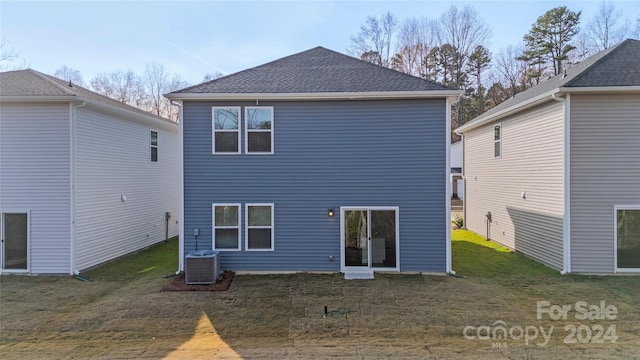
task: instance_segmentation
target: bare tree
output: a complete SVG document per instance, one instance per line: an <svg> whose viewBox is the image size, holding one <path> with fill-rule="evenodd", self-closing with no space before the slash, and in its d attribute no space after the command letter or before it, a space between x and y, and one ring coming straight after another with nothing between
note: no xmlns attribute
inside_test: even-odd
<svg viewBox="0 0 640 360"><path fill-rule="evenodd" d="M217 79L224 76L224 74L218 71L214 72L205 74L202 81L205 82Z"/></svg>
<svg viewBox="0 0 640 360"><path fill-rule="evenodd" d="M100 73L90 81L91 87L96 92L132 106L144 109L147 107L147 94L140 78L130 69L126 71L118 70L108 73Z"/></svg>
<svg viewBox="0 0 640 360"><path fill-rule="evenodd" d="M485 44L492 34L491 30L487 23L482 19L472 6L468 5L460 10L453 5L441 15L438 30L439 44L448 44L452 46L457 50L459 54L455 71L457 74L453 76L457 81L461 80L470 55L477 46ZM458 82L457 86L463 88L464 84Z"/></svg>
<svg viewBox="0 0 640 360"><path fill-rule="evenodd" d="M364 25L362 25L357 36L351 36L351 47L349 51L352 55L360 57L367 53L374 52L380 55L383 66L391 66L392 46L392 42L393 36L397 28L398 20L391 12L387 12L379 18L368 16Z"/></svg>
<svg viewBox="0 0 640 360"><path fill-rule="evenodd" d="M171 76L163 65L154 62L147 65L144 73L141 79L145 87L149 102L149 111L156 115L165 117L173 120L177 120L177 113L171 105L169 100L162 95L189 85L183 81L176 75Z"/></svg>
<svg viewBox="0 0 640 360"><path fill-rule="evenodd" d="M602 2L599 7L598 11L587 25L586 28L588 35L597 51L604 50L621 41L625 38L630 31L630 22L622 20L622 11L616 9L612 3L608 2Z"/></svg>
<svg viewBox="0 0 640 360"><path fill-rule="evenodd" d="M508 47L499 51L495 57L495 69L500 75L500 80L503 84L503 90L506 86L509 90L508 98L514 96L518 91L518 85L522 83L522 79L527 69L527 63L519 59L525 50L521 47L516 47L509 45Z"/></svg>
<svg viewBox="0 0 640 360"><path fill-rule="evenodd" d="M421 76L424 72L424 63L433 47L437 46L435 33L437 25L434 20L426 18L410 18L403 22L398 33L397 40L398 51L394 58L394 68L400 71L417 76Z"/></svg>
<svg viewBox="0 0 640 360"><path fill-rule="evenodd" d="M82 75L80 71L63 65L62 67L58 68L54 74L54 76L63 80L68 81L81 86L84 86L84 83Z"/></svg>
<svg viewBox="0 0 640 360"><path fill-rule="evenodd" d="M0 71L5 71L20 70L28 68L29 64L23 59L18 63L19 53L13 48L8 47L6 42L3 38L0 42Z"/></svg>

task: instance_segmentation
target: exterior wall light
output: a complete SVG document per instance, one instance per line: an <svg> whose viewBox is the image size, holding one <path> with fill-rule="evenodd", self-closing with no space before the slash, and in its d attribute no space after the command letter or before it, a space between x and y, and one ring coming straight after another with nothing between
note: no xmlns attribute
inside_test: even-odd
<svg viewBox="0 0 640 360"><path fill-rule="evenodd" d="M333 217L335 215L334 210L333 208L329 208L328 211L327 215L330 217Z"/></svg>

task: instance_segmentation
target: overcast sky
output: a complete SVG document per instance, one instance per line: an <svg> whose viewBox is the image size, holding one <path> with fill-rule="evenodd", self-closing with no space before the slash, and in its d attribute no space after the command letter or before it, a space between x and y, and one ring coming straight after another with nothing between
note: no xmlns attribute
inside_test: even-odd
<svg viewBox="0 0 640 360"><path fill-rule="evenodd" d="M228 74L318 46L322 46L345 53L350 44L350 37L356 34L368 15L378 16L389 10L401 20L411 17L437 17L452 4L461 8L470 2L493 30L491 41L486 45L493 52L509 45L518 45L538 16L555 6L566 5L573 11L581 11L583 25L595 14L601 0L567 1L374 1L134 1L12 1L0 0L0 35L8 48L13 48L30 67L39 71L52 74L63 65L80 70L86 83L98 73L130 68L141 74L147 62L161 63L172 73L193 84L201 82L204 74L218 72ZM636 20L640 13L640 0L619 0L611 2L630 19Z"/></svg>

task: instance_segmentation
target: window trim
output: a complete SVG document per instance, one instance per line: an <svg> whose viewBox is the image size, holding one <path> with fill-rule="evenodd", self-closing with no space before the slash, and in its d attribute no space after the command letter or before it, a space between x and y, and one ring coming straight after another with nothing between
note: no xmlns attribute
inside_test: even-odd
<svg viewBox="0 0 640 360"><path fill-rule="evenodd" d="M640 210L640 205L614 205L613 218L613 230L614 234L613 238L614 262L613 266L614 270L614 273L640 273L640 268L618 268L618 245L617 216L618 210Z"/></svg>
<svg viewBox="0 0 640 360"><path fill-rule="evenodd" d="M152 163L158 163L159 155L159 131L153 129L149 129L149 144L150 148L149 157L149 162ZM156 145L153 145L152 141L152 137L153 133L156 133ZM153 148L157 149L156 150L156 159L154 162L152 156L153 152Z"/></svg>
<svg viewBox="0 0 640 360"><path fill-rule="evenodd" d="M499 124L494 124L492 133L493 139L494 158L501 158L502 156L502 140L503 134L502 129L502 123L497 123ZM495 128L499 128L500 135L498 140L495 139ZM496 147L495 147L497 142L499 145L499 153L497 156L495 151Z"/></svg>
<svg viewBox="0 0 640 360"><path fill-rule="evenodd" d="M274 251L275 245L274 217L274 203L245 203L245 212L244 216L245 222L244 226L245 234L245 251ZM271 209L271 226L249 226L249 206L269 206ZM249 248L249 229L271 229L271 247L262 249L253 249Z"/></svg>
<svg viewBox="0 0 640 360"><path fill-rule="evenodd" d="M212 203L212 249L219 251L241 251L241 217L242 205L239 203ZM216 226L215 219L215 208L218 206L234 206L238 208L237 226ZM216 235L215 229L238 229L237 244L237 248L216 248L216 243L215 241Z"/></svg>
<svg viewBox="0 0 640 360"><path fill-rule="evenodd" d="M242 110L240 106L212 106L211 111L211 116L212 134L211 132L212 140L212 154L217 155L236 155L241 154L242 145L241 140L241 124ZM237 129L233 130L227 129L215 129L215 109L233 109L237 110L238 114L238 122ZM216 132L231 132L233 131L237 131L238 147L237 152L216 152L215 147L215 138Z"/></svg>
<svg viewBox="0 0 640 360"><path fill-rule="evenodd" d="M269 155L274 154L274 121L275 115L273 106L245 106L244 122L245 144L245 154L250 155ZM248 121L249 117L248 114L249 110L253 110L256 109L271 109L271 127L269 130L261 129L248 129ZM260 132L270 132L271 148L270 152L250 152L248 148L249 146L249 141L248 139L250 131L255 133Z"/></svg>

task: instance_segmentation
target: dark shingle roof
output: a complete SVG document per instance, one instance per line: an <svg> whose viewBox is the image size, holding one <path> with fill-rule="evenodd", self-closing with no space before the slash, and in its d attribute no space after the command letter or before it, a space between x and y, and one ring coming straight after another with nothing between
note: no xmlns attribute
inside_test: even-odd
<svg viewBox="0 0 640 360"><path fill-rule="evenodd" d="M291 93L370 92L417 91L452 90L445 86L403 73L366 62L322 47L318 47L279 59L269 63L245 70L207 82L176 91L170 94L203 93L227 94L238 93Z"/></svg>
<svg viewBox="0 0 640 360"><path fill-rule="evenodd" d="M150 117L165 121L171 121L153 114L121 102L99 94L75 84L69 84L69 82L31 69L11 71L0 73L0 96L5 97L33 97L35 101L39 97L62 97L60 98L76 97L80 100L86 100L113 107Z"/></svg>
<svg viewBox="0 0 640 360"><path fill-rule="evenodd" d="M475 126L510 108L516 108L542 95L554 90L562 88L611 87L640 86L640 40L628 39L608 49L602 51L567 69L566 74L561 74L547 80L542 83L515 95L514 97L500 104L479 116L456 130L466 130Z"/></svg>

